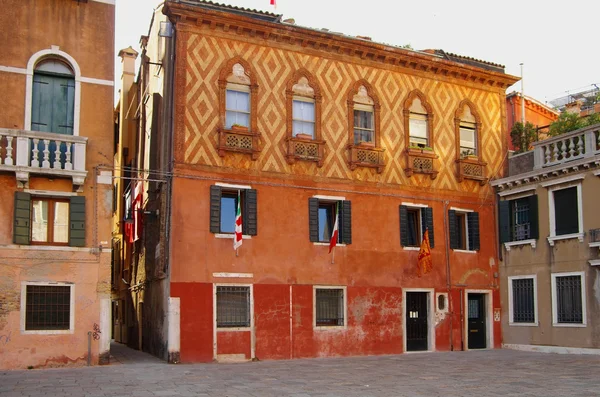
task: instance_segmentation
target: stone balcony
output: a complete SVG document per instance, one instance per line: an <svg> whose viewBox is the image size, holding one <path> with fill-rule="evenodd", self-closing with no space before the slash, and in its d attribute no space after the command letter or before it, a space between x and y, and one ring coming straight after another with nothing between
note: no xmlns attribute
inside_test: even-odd
<svg viewBox="0 0 600 397"><path fill-rule="evenodd" d="M600 154L600 124L595 125L580 129L551 138L533 143L534 151L534 170L539 170L548 167L559 165L581 159L592 157Z"/></svg>
<svg viewBox="0 0 600 397"><path fill-rule="evenodd" d="M52 177L63 177L72 178L74 189L78 189L84 184L87 174L86 167L86 156L87 138L76 136L42 132L0 128L0 171L9 172L15 172L19 187L27 187L30 174L41 175Z"/></svg>

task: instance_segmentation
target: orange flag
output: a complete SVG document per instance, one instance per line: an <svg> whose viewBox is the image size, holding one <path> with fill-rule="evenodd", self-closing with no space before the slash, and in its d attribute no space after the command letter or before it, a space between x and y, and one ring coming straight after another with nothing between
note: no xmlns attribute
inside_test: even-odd
<svg viewBox="0 0 600 397"><path fill-rule="evenodd" d="M431 251L428 233L428 229L426 229L424 233L418 257L417 272L418 277L420 277L425 274L426 274L432 270L432 264Z"/></svg>

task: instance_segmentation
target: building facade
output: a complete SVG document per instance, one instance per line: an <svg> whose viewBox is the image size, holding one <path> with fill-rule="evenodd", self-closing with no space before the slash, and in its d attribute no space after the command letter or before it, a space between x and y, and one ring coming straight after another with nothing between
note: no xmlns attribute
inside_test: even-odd
<svg viewBox="0 0 600 397"><path fill-rule="evenodd" d="M558 111L530 97L525 96L525 121L533 124L537 130L537 140L541 140L547 137L548 126L557 119L559 115ZM515 150L510 136L510 132L515 123L522 122L522 96L520 93L513 91L506 96L508 132L508 144L509 150Z"/></svg>
<svg viewBox="0 0 600 397"><path fill-rule="evenodd" d="M510 157L510 175L491 182L497 188L499 197L498 216L502 257L500 267L503 338L504 345L511 348L553 352L580 352L597 354L600 343L598 336L600 307L597 292L599 277L600 218L595 207L600 187L598 166L600 162L599 124L534 143L534 150Z"/></svg>
<svg viewBox="0 0 600 397"><path fill-rule="evenodd" d="M0 357L0 369L95 364L108 360L110 341L110 218L112 202L112 165L108 156L112 151L113 54L114 40L114 5L107 1L37 0L6 0L0 18L4 48L0 55L0 83L6 95L0 118L0 212L5 220L0 227Z"/></svg>
<svg viewBox="0 0 600 397"><path fill-rule="evenodd" d="M500 347L501 340L496 237L494 195L487 179L502 174L502 154L506 152L505 89L517 80L498 65L436 51L420 52L375 43L368 39L301 27L277 15L200 1L166 2L162 11L168 17L148 33L162 37L173 55L159 59L149 49L147 67L165 66L150 74L146 106L159 96L162 100L156 137L160 141L154 154L150 143L150 172L155 172L155 186L146 189L159 203L171 202L159 213L160 235L146 243L149 228L145 226L139 243L145 246L146 280L141 280L143 305L142 340L149 351L171 361L191 362L221 360L280 359ZM425 229L430 237L433 270L418 276L417 258ZM239 207L243 239L238 250L233 249L236 213ZM336 224L340 233L332 254L328 247Z"/></svg>

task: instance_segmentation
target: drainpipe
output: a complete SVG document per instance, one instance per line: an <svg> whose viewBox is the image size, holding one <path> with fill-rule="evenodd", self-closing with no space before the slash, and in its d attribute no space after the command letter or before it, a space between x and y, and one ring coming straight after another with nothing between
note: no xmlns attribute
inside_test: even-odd
<svg viewBox="0 0 600 397"><path fill-rule="evenodd" d="M452 301L451 296L451 285L449 249L449 233L446 233L447 237L445 243L445 251L447 282L446 289L447 287L449 309L451 314L450 317L450 343L451 351L455 350L454 349L453 344L453 321L454 313ZM445 199L444 204L444 230L448 232L448 209L449 201Z"/></svg>

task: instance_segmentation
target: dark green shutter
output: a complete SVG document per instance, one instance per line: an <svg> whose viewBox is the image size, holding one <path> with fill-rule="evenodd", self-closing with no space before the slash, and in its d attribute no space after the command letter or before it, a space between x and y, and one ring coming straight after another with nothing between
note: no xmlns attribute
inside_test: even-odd
<svg viewBox="0 0 600 397"><path fill-rule="evenodd" d="M73 135L74 117L74 103L75 83L73 78L54 75L49 75L37 73L34 76L34 80L32 96L32 129L40 131L50 132Z"/></svg>
<svg viewBox="0 0 600 397"><path fill-rule="evenodd" d="M53 95L52 84L52 77L38 74L34 74L33 80L32 99L31 126L32 130L47 132L51 132L52 114L53 106L52 93Z"/></svg>
<svg viewBox="0 0 600 397"><path fill-rule="evenodd" d="M69 220L70 224L69 245L75 247L85 247L85 197L79 196L70 197L70 215Z"/></svg>
<svg viewBox="0 0 600 397"><path fill-rule="evenodd" d="M407 211L407 207L403 205L399 205L400 227L400 238L401 246L408 246L408 228Z"/></svg>
<svg viewBox="0 0 600 397"><path fill-rule="evenodd" d="M528 197L529 209L530 233L530 238L538 240L539 236L539 228L538 205L538 199L537 195L533 195Z"/></svg>
<svg viewBox="0 0 600 397"><path fill-rule="evenodd" d="M471 212L467 214L468 233L469 245L469 250L480 250L479 220L479 216L478 212Z"/></svg>
<svg viewBox="0 0 600 397"><path fill-rule="evenodd" d="M19 192L15 192L14 201L13 235L13 243L21 245L26 245L30 244L30 233L31 211L31 196L29 193Z"/></svg>
<svg viewBox="0 0 600 397"><path fill-rule="evenodd" d="M352 244L352 237L351 214L351 202L346 200L340 202L341 206L340 211L340 223L339 227L341 235L339 241L344 244Z"/></svg>
<svg viewBox="0 0 600 397"><path fill-rule="evenodd" d="M500 244L507 242L512 241L511 234L511 213L510 209L511 205L511 201L501 201L498 203L499 231Z"/></svg>
<svg viewBox="0 0 600 397"><path fill-rule="evenodd" d="M456 212L453 210L449 210L448 213L448 219L450 246L451 249L458 249L458 248L457 221Z"/></svg>
<svg viewBox="0 0 600 397"><path fill-rule="evenodd" d="M430 232L428 232L430 244L430 248L434 248L435 244L434 230L433 221L433 209L428 207L422 209L422 214L423 234L426 228Z"/></svg>
<svg viewBox="0 0 600 397"><path fill-rule="evenodd" d="M258 235L257 234L257 191L254 189L247 189L242 191L244 198L243 222L242 224L244 229L243 234L254 236Z"/></svg>
<svg viewBox="0 0 600 397"><path fill-rule="evenodd" d="M220 227L221 215L221 186L211 185L210 190L210 233L220 233L221 229Z"/></svg>
<svg viewBox="0 0 600 397"><path fill-rule="evenodd" d="M309 200L309 237L311 242L319 242L319 225L318 219L319 199L310 197Z"/></svg>

